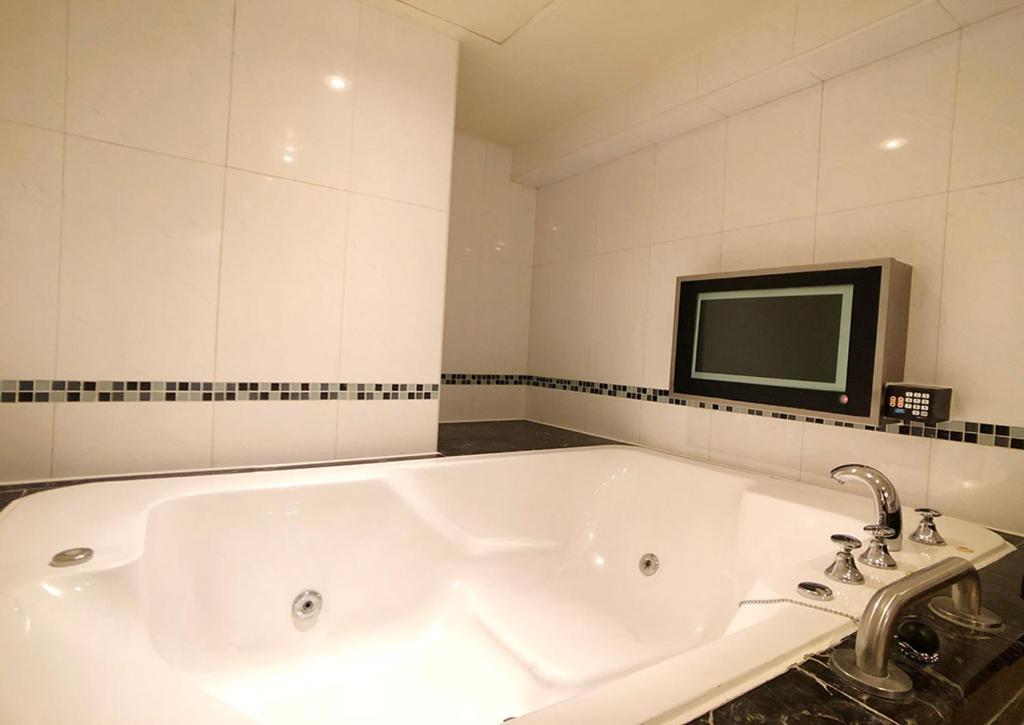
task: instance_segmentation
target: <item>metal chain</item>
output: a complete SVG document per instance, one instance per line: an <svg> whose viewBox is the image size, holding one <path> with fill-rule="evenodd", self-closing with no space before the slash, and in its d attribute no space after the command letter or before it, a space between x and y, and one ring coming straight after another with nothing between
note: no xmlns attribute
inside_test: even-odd
<svg viewBox="0 0 1024 725"><path fill-rule="evenodd" d="M854 623L859 624L860 619L844 612L810 603L787 598L776 598L774 599L751 599L741 600L738 604L740 607L745 605L756 604L772 604L789 603L845 617L852 620Z"/></svg>

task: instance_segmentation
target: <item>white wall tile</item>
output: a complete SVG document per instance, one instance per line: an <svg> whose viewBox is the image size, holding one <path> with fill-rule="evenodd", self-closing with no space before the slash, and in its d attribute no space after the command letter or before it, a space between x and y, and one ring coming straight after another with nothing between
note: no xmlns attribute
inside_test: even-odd
<svg viewBox="0 0 1024 725"><path fill-rule="evenodd" d="M938 379L954 388L952 418L988 422L1019 422L1024 399L1019 361L1024 360L1024 292L1020 272L1024 267L1024 246L1021 235L1024 224L1024 179L950 193L941 307L942 313L939 337Z"/></svg>
<svg viewBox="0 0 1024 725"><path fill-rule="evenodd" d="M439 410L440 422L454 422L474 420L474 386L468 385L442 385L440 393L440 405Z"/></svg>
<svg viewBox="0 0 1024 725"><path fill-rule="evenodd" d="M533 255L536 201L536 190L511 181L511 151L494 144L486 144L480 231L478 251L481 258L529 266L533 261Z"/></svg>
<svg viewBox="0 0 1024 725"><path fill-rule="evenodd" d="M525 419L533 421L539 421L543 420L542 413L542 406L544 395L543 388L529 387L526 390L526 400Z"/></svg>
<svg viewBox="0 0 1024 725"><path fill-rule="evenodd" d="M684 104L694 99L697 94L698 60L694 58L685 60L670 67L653 79L636 88L629 93L628 100L627 125L634 125Z"/></svg>
<svg viewBox="0 0 1024 725"><path fill-rule="evenodd" d="M438 334L443 325L447 213L386 200L354 195L350 198L340 379L351 381L383 382L429 382L440 377L441 340Z"/></svg>
<svg viewBox="0 0 1024 725"><path fill-rule="evenodd" d="M947 189L955 88L958 38L954 33L825 83L822 117L820 185L818 206L819 212L827 212L941 192ZM905 141L905 146L893 149L883 148L882 143L893 139Z"/></svg>
<svg viewBox="0 0 1024 725"><path fill-rule="evenodd" d="M642 445L706 461L709 452L711 411L691 406L682 406L650 402L640 403L641 412L640 441Z"/></svg>
<svg viewBox="0 0 1024 725"><path fill-rule="evenodd" d="M484 190L487 143L464 134L456 133L454 139L452 166L449 231L449 255L478 257L485 195Z"/></svg>
<svg viewBox="0 0 1024 725"><path fill-rule="evenodd" d="M800 0L796 20L795 52L800 53L841 37L892 14L917 2L917 0L838 0Z"/></svg>
<svg viewBox="0 0 1024 725"><path fill-rule="evenodd" d="M742 29L713 42L700 53L699 84L699 94L704 94L782 62L792 56L794 31L796 19L796 3L792 2L762 15Z"/></svg>
<svg viewBox="0 0 1024 725"><path fill-rule="evenodd" d="M817 424L806 424L804 428L803 449L800 478L804 482L865 497L869 495L867 487L852 483L841 485L830 478L830 471L838 466L850 463L866 464L879 469L892 480L906 510L927 505L928 495L929 439ZM865 511L871 513L864 523L873 522L874 510L865 505ZM912 526L909 516L904 523L905 527ZM861 532L850 532L859 537Z"/></svg>
<svg viewBox="0 0 1024 725"><path fill-rule="evenodd" d="M797 265L812 263L815 231L815 218L799 219L731 230L724 233L722 239L722 271L734 271Z"/></svg>
<svg viewBox="0 0 1024 725"><path fill-rule="evenodd" d="M941 4L950 12L961 25L968 25L1000 12L1021 5L1021 0L941 0Z"/></svg>
<svg viewBox="0 0 1024 725"><path fill-rule="evenodd" d="M332 460L335 456L335 450L338 404L334 401L311 400L301 401L228 401L215 403L213 442L213 467L243 466Z"/></svg>
<svg viewBox="0 0 1024 725"><path fill-rule="evenodd" d="M442 367L447 372L489 372L479 368L479 360L480 276L482 260L458 255L450 255L447 260Z"/></svg>
<svg viewBox="0 0 1024 725"><path fill-rule="evenodd" d="M482 260L478 269L478 296L476 306L480 314L474 339L476 347L473 361L480 372L495 373L521 373L526 370L531 306L531 289L532 267Z"/></svg>
<svg viewBox="0 0 1024 725"><path fill-rule="evenodd" d="M709 455L710 461L796 480L800 472L803 423L745 414L712 411Z"/></svg>
<svg viewBox="0 0 1024 725"><path fill-rule="evenodd" d="M472 405L472 420L514 420L523 419L526 414L526 386L471 386L474 387Z"/></svg>
<svg viewBox="0 0 1024 725"><path fill-rule="evenodd" d="M53 426L54 404L27 403L23 404L8 404L0 406L0 481L22 481L47 479L50 475L51 451L51 437Z"/></svg>
<svg viewBox="0 0 1024 725"><path fill-rule="evenodd" d="M950 515L1013 533L1024 534L1024 495L1021 491L1021 483L1024 479L1024 455L1017 451L989 446L970 445L936 440L932 444L928 505Z"/></svg>
<svg viewBox="0 0 1024 725"><path fill-rule="evenodd" d="M849 34L800 56L795 62L821 79L830 79L921 44L957 29L957 22L934 0L927 0L912 5L894 15ZM869 4L858 1L846 4L851 7Z"/></svg>
<svg viewBox="0 0 1024 725"><path fill-rule="evenodd" d="M652 208L654 193L654 150L649 148L607 164L598 170L599 182L598 206L595 211L598 217L596 232L596 251L601 252L638 247L649 243L651 235Z"/></svg>
<svg viewBox="0 0 1024 725"><path fill-rule="evenodd" d="M543 352L537 351L546 362L540 374L550 374L575 379L590 379L589 343L591 313L594 295L593 278L593 265L590 257L586 259L555 263L547 266L547 274L544 309L546 319L541 323L545 334L535 342L546 348ZM531 348L536 340L531 339Z"/></svg>
<svg viewBox="0 0 1024 725"><path fill-rule="evenodd" d="M447 211L449 198L454 116L454 103L457 44L449 38L422 30L410 22L364 6L362 12L359 42L358 100L355 111L351 184L355 191Z"/></svg>
<svg viewBox="0 0 1024 725"><path fill-rule="evenodd" d="M339 459L395 456L437 452L437 429L439 409L437 400L409 400L405 401L339 401L337 444L336 454Z"/></svg>
<svg viewBox="0 0 1024 725"><path fill-rule="evenodd" d="M593 214L599 202L599 177L596 169L544 187L538 191L535 239L535 264L541 264L579 257L593 252L596 248L597 215Z"/></svg>
<svg viewBox="0 0 1024 725"><path fill-rule="evenodd" d="M716 232L722 228L722 209L725 178L726 124L717 124L685 135L656 146L655 179L652 230L652 240L656 242L667 241Z"/></svg>
<svg viewBox="0 0 1024 725"><path fill-rule="evenodd" d="M210 379L213 373L217 283L224 168L72 137L67 137L57 370L59 378L126 379Z"/></svg>
<svg viewBox="0 0 1024 725"><path fill-rule="evenodd" d="M0 89L0 118L60 130L64 124L65 63L67 21L67 0L6 0L0 7Z"/></svg>
<svg viewBox="0 0 1024 725"><path fill-rule="evenodd" d="M699 101L695 100L686 103L628 128L626 132L606 140L602 145L609 153L602 161L609 161L620 155L635 152L649 145L663 142L688 132L711 124L722 119L722 114Z"/></svg>
<svg viewBox="0 0 1024 725"><path fill-rule="evenodd" d="M624 384L636 384L643 372L643 358L645 342L645 321L650 253L647 247L641 249L627 250L594 256L593 261L594 271L593 294L586 303L589 310L590 340L589 379Z"/></svg>
<svg viewBox="0 0 1024 725"><path fill-rule="evenodd" d="M586 394L577 394L586 397L586 431L591 434L629 443L639 442L640 434L640 416L641 408L636 401L625 398Z"/></svg>
<svg viewBox="0 0 1024 725"><path fill-rule="evenodd" d="M60 477L200 469L211 466L211 446L213 402L147 402L143 403L87 403L56 405L53 440L53 477Z"/></svg>
<svg viewBox="0 0 1024 725"><path fill-rule="evenodd" d="M571 152L583 149L624 130L627 124L628 112L628 104L623 97L615 97L608 102L578 115L556 130L560 138L560 146L565 150Z"/></svg>
<svg viewBox="0 0 1024 725"><path fill-rule="evenodd" d="M932 196L826 215L818 217L814 261L818 263L892 257L913 266L910 314L904 379L921 383L944 382L935 380L935 366L943 269L943 254L946 208L946 194Z"/></svg>
<svg viewBox="0 0 1024 725"><path fill-rule="evenodd" d="M726 175L724 224L727 229L813 215L815 208L818 164L818 131L821 112L821 88L813 88L729 119Z"/></svg>
<svg viewBox="0 0 1024 725"><path fill-rule="evenodd" d="M220 380L333 380L339 366L348 193L341 191L229 169L227 177L218 323L216 377Z"/></svg>
<svg viewBox="0 0 1024 725"><path fill-rule="evenodd" d="M791 61L768 69L757 74L743 79L702 97L701 103L727 116L742 112L819 84L821 80L795 62Z"/></svg>
<svg viewBox="0 0 1024 725"><path fill-rule="evenodd" d="M554 389L540 388L534 388L538 392L540 416L532 419L551 425L581 431L587 429L588 395L581 393Z"/></svg>
<svg viewBox="0 0 1024 725"><path fill-rule="evenodd" d="M963 29L960 57L960 70L954 131L951 187L958 188L1010 179L1024 176L1024 134L1020 131L1024 116L1024 72L1024 7Z"/></svg>
<svg viewBox="0 0 1024 725"><path fill-rule="evenodd" d="M54 370L60 225L62 158L62 136L57 133L0 121L0 221L0 328L0 377L13 378L52 377Z"/></svg>
<svg viewBox="0 0 1024 725"><path fill-rule="evenodd" d="M676 281L677 276L716 272L720 270L721 254L721 233L703 236L655 245L651 246L647 297L643 386L668 388L672 355L673 325L675 317Z"/></svg>
<svg viewBox="0 0 1024 725"><path fill-rule="evenodd" d="M552 270L553 264L533 267L528 354L528 373L536 375L547 375L552 372L551 351L553 344L553 311L550 305L551 291L553 279Z"/></svg>
<svg viewBox="0 0 1024 725"><path fill-rule="evenodd" d="M236 13L229 149L229 163L235 167L342 188L349 186L354 98L360 82L356 75L360 6L355 0L305 0L299 3L283 3L272 0L239 0ZM331 81L344 86L336 89L330 85Z"/></svg>
<svg viewBox="0 0 1024 725"><path fill-rule="evenodd" d="M230 0L74 0L71 4L68 40L67 127L71 133L210 162L224 162L229 100L233 8Z"/></svg>

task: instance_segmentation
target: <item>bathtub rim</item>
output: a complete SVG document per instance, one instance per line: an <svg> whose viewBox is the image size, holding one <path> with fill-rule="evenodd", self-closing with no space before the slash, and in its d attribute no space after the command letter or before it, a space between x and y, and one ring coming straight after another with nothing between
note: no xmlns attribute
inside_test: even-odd
<svg viewBox="0 0 1024 725"><path fill-rule="evenodd" d="M813 634L790 639L788 646L771 649L754 667L735 670L735 660L723 656L711 660L716 667L708 667L705 659L698 670L702 682L717 677L708 689L695 692L681 677L692 674L695 658L709 658L708 648L703 647L681 653L551 705L519 716L524 724L617 723L626 717L653 723L674 722L699 715L775 677L794 664L835 644L856 629L851 621L831 615L812 614L798 607L785 607L774 617L711 643L716 655L771 639L778 622L791 622L793 630L811 628ZM846 498L849 494L829 491L785 478L631 445L611 444L602 446L489 453L454 457L402 458L397 460L352 462L336 465L271 467L245 471L250 477L215 469L182 482L180 476L166 474L147 479L121 478L82 484L106 488L108 492L130 491L146 500L143 506L128 509L142 525L143 535L150 511L163 502L195 496L239 491L328 485L382 478L385 472L498 459L508 460L529 457L588 455L598 451L626 451L640 456L687 463L695 468L735 474L754 483L765 481ZM68 486L16 501L0 514L0 543L11 517L24 518L19 512L28 507L47 505L59 496L79 497L88 494L81 486ZM40 581L60 570L46 571L37 556L29 569L36 575L4 582L6 591L28 581ZM1003 541L1003 547L975 560L979 569L1014 549ZM275 478L282 470L305 470L308 480L297 481ZM101 569L131 564L138 556L129 556L120 560L100 559ZM636 692L654 691L660 698L637 699ZM4 566L8 555L0 554L0 567ZM666 678L679 683L674 688L665 682ZM231 476L219 481L215 476ZM142 479L144 485L132 485ZM616 703L625 710L611 707Z"/></svg>

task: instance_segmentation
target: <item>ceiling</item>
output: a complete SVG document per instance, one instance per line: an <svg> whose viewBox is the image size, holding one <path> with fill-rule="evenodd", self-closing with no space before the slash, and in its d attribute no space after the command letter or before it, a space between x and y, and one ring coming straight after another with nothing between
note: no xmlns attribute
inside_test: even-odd
<svg viewBox="0 0 1024 725"><path fill-rule="evenodd" d="M657 75L660 69L689 56L706 43L740 27L763 12L788 4L792 0L363 0L461 41L456 127L469 134L514 147Z"/></svg>

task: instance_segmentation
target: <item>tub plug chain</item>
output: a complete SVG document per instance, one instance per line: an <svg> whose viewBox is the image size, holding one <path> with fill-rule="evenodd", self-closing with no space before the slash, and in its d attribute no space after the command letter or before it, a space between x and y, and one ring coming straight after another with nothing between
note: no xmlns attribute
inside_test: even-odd
<svg viewBox="0 0 1024 725"><path fill-rule="evenodd" d="M738 604L739 608L745 605L764 604L773 604L788 603L829 613L845 617L853 621L854 623L859 624L860 619L841 611L806 602L795 600L788 598L775 598L773 599L749 599L741 600Z"/></svg>

